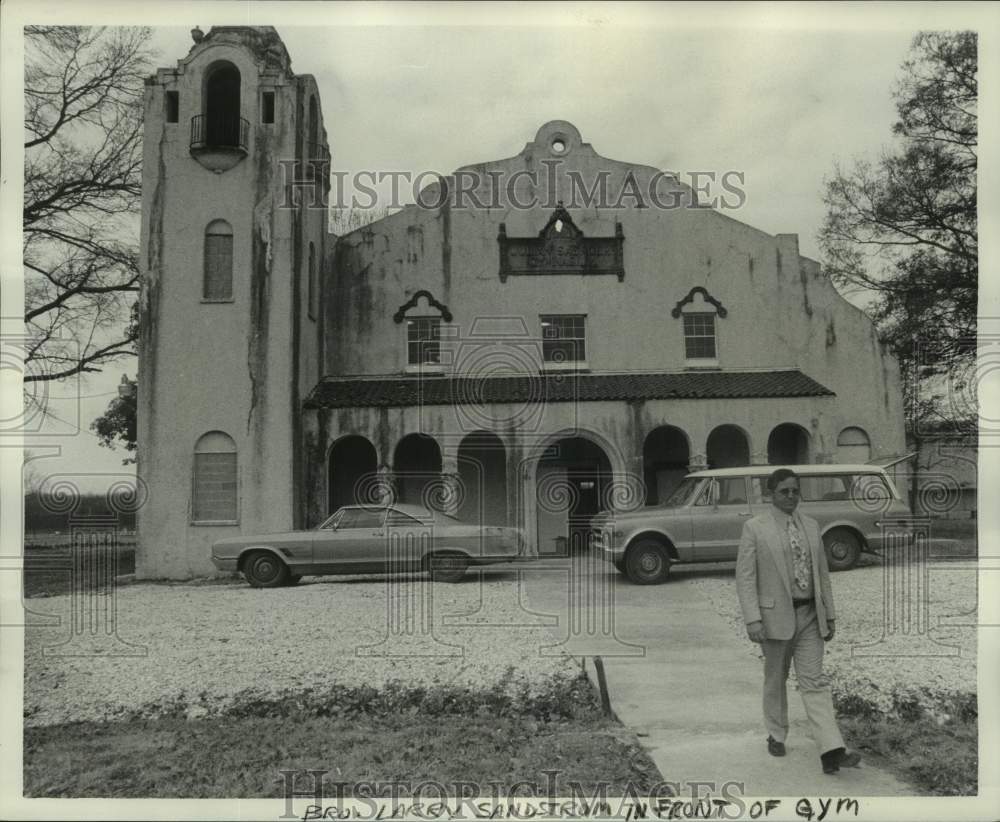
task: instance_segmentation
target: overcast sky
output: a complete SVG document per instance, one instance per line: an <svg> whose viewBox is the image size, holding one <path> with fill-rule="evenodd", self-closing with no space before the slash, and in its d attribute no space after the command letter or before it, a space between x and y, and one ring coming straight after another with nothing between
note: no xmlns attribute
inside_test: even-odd
<svg viewBox="0 0 1000 822"><path fill-rule="evenodd" d="M459 166L516 155L546 120L569 119L600 155L679 172L736 170L745 173L747 202L732 216L770 233L797 233L803 254L820 259L816 236L823 218L822 188L836 161L875 157L888 142L895 115L891 93L914 33L921 27L950 25L946 6L938 6L933 19L927 9L893 4L837 17L825 29L800 6L793 20L779 20L777 6L655 8L647 6L492 7L476 14L471 6L375 8L375 25L357 25L365 11L317 3L298 16L285 9L244 3L156 6L153 22L179 22L182 28L157 28L158 66L170 67L191 48L190 27L215 23L275 25L292 58L294 71L316 76L335 168L450 172ZM122 371L135 375L134 360L80 384L81 413L62 411L63 416L82 421L83 434L58 439L62 452L46 466L86 466L97 472L121 470L121 454L99 448L86 428L111 398ZM962 15L955 13L953 27L962 27ZM224 7L243 12L223 16ZM423 21L431 25L392 25Z"/></svg>

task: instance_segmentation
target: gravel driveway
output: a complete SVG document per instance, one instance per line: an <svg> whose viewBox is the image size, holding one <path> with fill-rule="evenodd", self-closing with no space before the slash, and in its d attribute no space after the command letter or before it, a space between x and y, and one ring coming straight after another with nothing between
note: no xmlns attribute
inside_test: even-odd
<svg viewBox="0 0 1000 822"><path fill-rule="evenodd" d="M116 595L118 636L127 645L93 639L66 644L55 655L43 650L70 637L68 596L30 599L31 611L62 616L62 627L28 628L25 637L25 724L29 726L154 715L179 706L193 717L217 712L239 700L281 698L304 693L320 694L334 687L380 687L393 680L405 687L444 685L488 689L499 684L512 688L543 689L552 677L577 675L580 667L569 657L541 657L537 649L554 641L546 628L521 625L527 617L519 605L515 574L506 572L502 579L487 577L481 585L473 575L460 584L432 583L421 577L394 580L391 598L384 578L312 578L291 589L253 590L241 582L194 585L133 584L120 587ZM88 650L110 647L112 651L133 651L143 655L118 657L89 655ZM397 630L391 633L388 603L393 604ZM102 606L113 601L108 596L83 601ZM420 627L433 625L433 635Z"/></svg>
<svg viewBox="0 0 1000 822"><path fill-rule="evenodd" d="M886 711L892 710L894 698L911 698L932 709L958 694L976 693L976 669L977 631L973 626L977 607L978 571L968 562L930 562L923 602L929 630L908 652L898 651L887 656L864 655L873 649L885 651L891 647L881 641L884 633L883 604L885 597L884 566L874 563L831 575L837 618L837 636L827 646L825 666L837 696L855 695L866 699ZM698 587L743 639L746 635L736 593L733 575L700 576L692 572L689 583ZM917 596L896 597L896 601L914 607ZM748 641L748 653L760 653Z"/></svg>
<svg viewBox="0 0 1000 822"><path fill-rule="evenodd" d="M25 724L29 726L154 715L179 708L192 717L215 713L234 704L257 699L293 699L305 693L317 698L333 688L381 687L393 681L403 687L450 686L486 690L497 686L541 692L557 677L574 677L580 669L569 656L543 656L538 649L555 641L554 635L523 609L514 572L456 584L434 583L420 577L393 580L338 577L311 579L294 588L255 590L238 581L212 584L137 584L120 587L116 595L118 635L124 644L97 642L99 648L136 651L137 656L93 656L83 640L63 646L55 656L42 650L67 639L70 597L31 598L31 611L62 616L63 626L25 630ZM964 563L931 563L925 604L931 630L916 655L860 656L851 652L882 638L883 566L875 564L832 575L839 635L827 648L827 666L837 695L858 695L887 711L901 695L933 708L953 695L976 692L976 630L967 624L938 625L942 622L973 623L977 600L977 571ZM746 638L731 571L701 569L679 570L674 582L695 585L741 638ZM941 655L949 644L958 648L958 655ZM112 601L105 597L84 602L102 605ZM746 642L748 655L757 651Z"/></svg>

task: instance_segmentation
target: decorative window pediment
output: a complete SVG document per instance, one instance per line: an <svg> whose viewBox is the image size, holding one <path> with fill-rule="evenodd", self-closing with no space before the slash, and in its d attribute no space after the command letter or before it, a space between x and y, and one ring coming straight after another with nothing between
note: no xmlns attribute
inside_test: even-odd
<svg viewBox="0 0 1000 822"><path fill-rule="evenodd" d="M703 287L697 286L691 289L686 296L677 302L670 315L675 318L682 318L684 340L685 360L688 366L694 367L718 366L718 342L717 319L725 318L728 313L724 306Z"/></svg>
<svg viewBox="0 0 1000 822"><path fill-rule="evenodd" d="M685 308L695 303L696 297L700 296L702 301L712 306L720 318L725 318L728 312L724 307L721 302L714 298L704 287L696 286L691 289L686 296L676 303L675 307L671 310L671 316L676 319L680 317ZM697 308L694 310L704 311L704 308Z"/></svg>
<svg viewBox="0 0 1000 822"><path fill-rule="evenodd" d="M435 299L429 290L419 290L405 303L400 306L393 317L395 324L406 323L406 364L409 369L419 369L423 371L429 369L438 370L442 367L441 344L441 325L452 321L452 314L447 306ZM410 311L419 307L421 299L426 301L427 309L414 311L408 315Z"/></svg>
<svg viewBox="0 0 1000 822"><path fill-rule="evenodd" d="M406 302L400 306L394 314L393 319L396 324L402 323L408 311L418 306L419 302L421 298L425 299L429 307L436 309L440 313L440 317L446 322L452 322L452 314L446 305L436 300L428 290L419 290Z"/></svg>
<svg viewBox="0 0 1000 822"><path fill-rule="evenodd" d="M498 237L500 259L499 274L502 283L512 276L573 274L582 275L614 275L622 282L624 278L623 255L624 234L620 223L615 222L615 237L585 237L561 203L553 212L548 221L536 237L508 237L505 223L500 223Z"/></svg>

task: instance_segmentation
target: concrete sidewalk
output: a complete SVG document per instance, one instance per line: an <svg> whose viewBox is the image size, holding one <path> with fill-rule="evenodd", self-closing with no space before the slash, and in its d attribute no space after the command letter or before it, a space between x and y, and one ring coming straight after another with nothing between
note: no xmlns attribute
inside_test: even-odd
<svg viewBox="0 0 1000 822"><path fill-rule="evenodd" d="M743 783L742 796L838 795L851 797L913 795L915 791L869 763L831 775L822 774L818 750L810 738L801 699L790 682L789 687L790 731L784 759L767 754L762 714L762 665L749 641L741 641L727 622L681 571L662 586L635 586L606 566L595 568L581 595L582 576L569 573L568 560L564 569L539 569L526 574L528 598L534 611L556 615L559 621L553 632L567 639L562 649L577 656L585 656L588 675L596 682L592 655L603 657L612 709L623 724L635 731L667 782L714 782L713 794L718 796L725 782ZM613 613L613 636L608 636L606 619L570 619L569 603L574 600L588 607L593 617ZM595 606L601 600L612 607Z"/></svg>

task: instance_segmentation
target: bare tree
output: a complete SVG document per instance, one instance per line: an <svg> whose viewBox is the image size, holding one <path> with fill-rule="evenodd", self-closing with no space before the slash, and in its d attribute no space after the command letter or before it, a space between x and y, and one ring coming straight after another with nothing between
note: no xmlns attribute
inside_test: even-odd
<svg viewBox="0 0 1000 822"><path fill-rule="evenodd" d="M134 353L139 269L137 259L137 216L140 202L143 79L150 72L150 29L130 27L105 28L33 26L25 28L25 172L23 214L27 344L24 381L61 379L78 373L100 371L102 366Z"/></svg>

